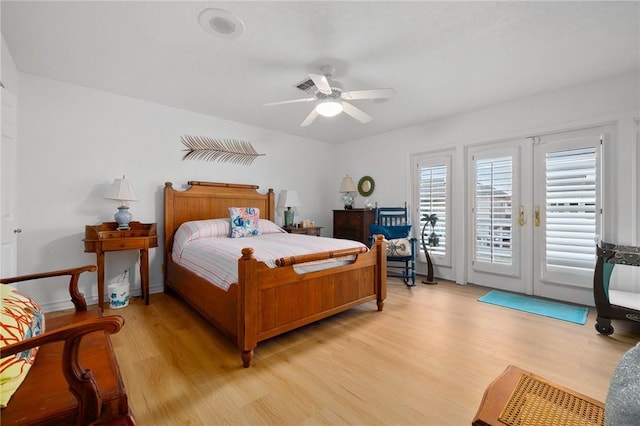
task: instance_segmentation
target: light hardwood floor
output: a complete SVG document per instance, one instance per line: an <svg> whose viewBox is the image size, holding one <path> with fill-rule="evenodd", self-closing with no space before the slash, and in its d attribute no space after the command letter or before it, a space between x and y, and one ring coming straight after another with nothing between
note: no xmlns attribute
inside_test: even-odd
<svg viewBox="0 0 640 426"><path fill-rule="evenodd" d="M160 294L152 295L149 307L136 298L124 309L104 311L123 315L126 320L123 330L112 337L134 414L140 425L256 425L311 424L469 425L481 400L485 387L511 363L604 402L610 378L620 357L640 339L640 326L629 322L614 322L615 333L608 337L601 336L594 330L595 310L591 309L586 325L579 325L476 302L488 289L471 285L461 286L443 281L434 286L420 284L410 290L400 280L390 279L384 312L377 312L373 302L259 344L255 354L254 366L244 370L237 348L176 297Z"/></svg>

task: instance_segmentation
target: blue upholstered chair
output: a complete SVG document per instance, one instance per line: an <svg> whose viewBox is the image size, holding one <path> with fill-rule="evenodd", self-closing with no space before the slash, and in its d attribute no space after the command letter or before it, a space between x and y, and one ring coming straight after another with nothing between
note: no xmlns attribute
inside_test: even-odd
<svg viewBox="0 0 640 426"><path fill-rule="evenodd" d="M408 286L415 286L415 274L416 238L411 235L411 228L406 202L404 207L376 207L374 223L369 225L371 237L371 245L375 240L375 236L381 234L387 241L387 272L389 276L401 277Z"/></svg>

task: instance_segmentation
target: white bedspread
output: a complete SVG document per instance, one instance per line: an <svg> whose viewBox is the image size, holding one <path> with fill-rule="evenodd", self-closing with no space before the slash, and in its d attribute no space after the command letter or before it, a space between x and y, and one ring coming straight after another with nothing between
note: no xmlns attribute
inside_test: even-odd
<svg viewBox="0 0 640 426"><path fill-rule="evenodd" d="M276 267L275 260L283 257L360 247L366 247L362 243L350 240L328 238L297 234L272 233L258 236L242 238L205 238L188 242L184 247L180 256L174 253L172 257L175 262L225 290L238 281L237 265L243 248L250 247L254 249L254 257L271 268ZM354 257L337 259L333 258L322 262L323 268L341 265L348 261L352 261ZM295 266L296 271L301 273L319 269L314 261L315 266L308 268Z"/></svg>

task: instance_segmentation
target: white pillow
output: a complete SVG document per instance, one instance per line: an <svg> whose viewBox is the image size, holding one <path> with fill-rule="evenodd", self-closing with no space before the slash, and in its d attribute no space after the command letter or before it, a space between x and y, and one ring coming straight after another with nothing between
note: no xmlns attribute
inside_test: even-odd
<svg viewBox="0 0 640 426"><path fill-rule="evenodd" d="M222 237L227 238L230 234L230 219L226 218L210 219L186 222L180 225L174 236L172 255L175 257L180 258L185 245L189 242L202 238L217 238Z"/></svg>
<svg viewBox="0 0 640 426"><path fill-rule="evenodd" d="M280 233L286 233L286 231L271 221L266 219L259 219L258 227L261 233L261 234Z"/></svg>
<svg viewBox="0 0 640 426"><path fill-rule="evenodd" d="M387 240L387 248L386 252L387 256L398 257L406 257L411 256L411 241L406 238L395 239Z"/></svg>

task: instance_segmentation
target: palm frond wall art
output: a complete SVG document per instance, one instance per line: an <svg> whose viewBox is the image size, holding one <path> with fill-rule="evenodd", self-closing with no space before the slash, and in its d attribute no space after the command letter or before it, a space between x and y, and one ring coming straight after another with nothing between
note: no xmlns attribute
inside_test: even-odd
<svg viewBox="0 0 640 426"><path fill-rule="evenodd" d="M259 156L266 155L257 153L250 142L233 139L216 139L204 136L199 136L185 135L181 137L181 141L188 149L182 160L193 160L210 161L227 162L245 165L249 165Z"/></svg>

